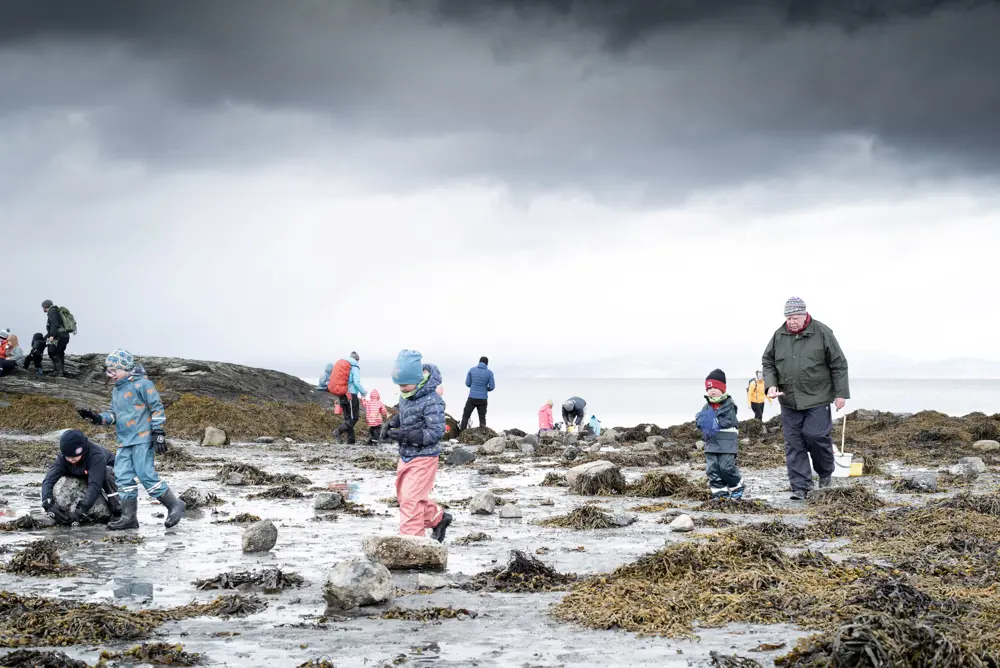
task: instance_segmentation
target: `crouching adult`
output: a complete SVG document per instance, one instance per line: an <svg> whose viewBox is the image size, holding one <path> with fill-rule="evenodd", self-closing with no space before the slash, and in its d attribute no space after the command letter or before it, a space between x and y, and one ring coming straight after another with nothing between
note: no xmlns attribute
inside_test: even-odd
<svg viewBox="0 0 1000 668"><path fill-rule="evenodd" d="M90 441L83 433L77 430L69 430L60 437L59 453L43 479L41 491L43 509L62 524L78 523L85 518L99 498L103 495L113 516L121 516L121 506L115 481L114 468L115 455L103 447ZM87 487L84 497L72 510L54 501L54 488L57 482L65 476L87 480Z"/></svg>

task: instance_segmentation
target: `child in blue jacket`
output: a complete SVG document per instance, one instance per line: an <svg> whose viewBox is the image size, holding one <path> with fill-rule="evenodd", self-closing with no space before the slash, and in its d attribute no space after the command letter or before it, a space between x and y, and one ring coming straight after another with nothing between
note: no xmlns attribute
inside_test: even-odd
<svg viewBox="0 0 1000 668"><path fill-rule="evenodd" d="M738 429L737 406L726 390L726 376L722 370L716 369L709 374L705 381L706 395L706 404L696 416L696 424L703 433L705 444L706 470L713 499L721 498L742 499L745 486L736 461L738 449Z"/></svg>
<svg viewBox="0 0 1000 668"><path fill-rule="evenodd" d="M163 405L155 386L147 377L141 365L136 364L132 354L122 349L117 349L106 357L105 372L115 382L110 409L100 414L87 410L79 410L79 415L97 425L115 424L118 447L115 459L115 475L122 507L122 518L107 525L110 530L138 528L137 510L138 480L150 496L156 499L167 508L166 528L174 527L180 520L186 506L159 477L155 470L154 454L162 455L168 452L164 427L166 417Z"/></svg>

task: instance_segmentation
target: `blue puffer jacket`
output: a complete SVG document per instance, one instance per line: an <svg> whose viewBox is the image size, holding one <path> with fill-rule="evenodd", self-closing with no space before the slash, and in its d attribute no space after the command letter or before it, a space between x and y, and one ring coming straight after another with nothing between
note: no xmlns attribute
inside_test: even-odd
<svg viewBox="0 0 1000 668"><path fill-rule="evenodd" d="M703 434L705 439L704 452L718 454L738 454L738 429L737 406L731 397L727 396L715 409L709 401L696 416L696 423Z"/></svg>
<svg viewBox="0 0 1000 668"><path fill-rule="evenodd" d="M130 375L116 383L112 395L111 408L106 412L101 414L104 424L115 424L119 447L127 447L151 442L151 432L155 429L162 429L165 423L165 411L159 395L152 381L147 378L142 365L136 365Z"/></svg>
<svg viewBox="0 0 1000 668"><path fill-rule="evenodd" d="M474 399L486 400L488 397L488 392L495 390L495 378L493 373L485 363L480 363L476 366L468 371L466 381L466 386L470 388L469 398Z"/></svg>
<svg viewBox="0 0 1000 668"><path fill-rule="evenodd" d="M348 386L348 392L351 394L361 396L366 396L367 392L362 385L360 379L360 367L358 361L352 358L348 358L351 365Z"/></svg>
<svg viewBox="0 0 1000 668"><path fill-rule="evenodd" d="M443 399L436 391L442 382L442 376L439 369L435 365L425 364L422 369L430 374L427 381L410 399L401 398L399 405L399 414L391 421L390 426L397 428L403 433L418 430L422 433L422 442L417 443L405 442L399 444L399 453L402 460L408 462L417 457L431 456L438 457L441 452L440 442L445 433L445 407Z"/></svg>

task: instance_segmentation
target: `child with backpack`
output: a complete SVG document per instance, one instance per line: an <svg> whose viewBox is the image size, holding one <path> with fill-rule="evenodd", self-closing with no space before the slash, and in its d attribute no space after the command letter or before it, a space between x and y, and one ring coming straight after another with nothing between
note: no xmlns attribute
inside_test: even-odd
<svg viewBox="0 0 1000 668"><path fill-rule="evenodd" d="M42 366L42 360L46 345L43 333L34 333L31 346L29 353L25 357L23 365L25 370L29 369L32 364L34 364L37 376L43 375Z"/></svg>
<svg viewBox="0 0 1000 668"><path fill-rule="evenodd" d="M737 500L742 498L745 486L736 461L738 449L738 429L737 406L730 396L726 393L726 375L721 369L714 369L705 380L706 404L696 416L696 424L703 434L705 443L706 470L713 499L726 498Z"/></svg>
<svg viewBox="0 0 1000 668"><path fill-rule="evenodd" d="M445 533L453 518L429 499L438 467L441 450L440 442L445 434L445 414L443 398L437 391L443 381L440 371L435 365L424 364L420 351L402 350L396 360L392 377L393 381L400 389L399 413L389 421L388 438L398 443L400 459L397 468L396 490L400 511L400 535L424 537L427 527L432 529L432 539L444 542Z"/></svg>
<svg viewBox="0 0 1000 668"><path fill-rule="evenodd" d="M381 440L380 435L382 428L383 420L389 417L388 412L384 404L381 400L380 395L377 389L373 389L370 393L368 398L362 398L361 403L365 411L366 421L369 427L369 445L379 445Z"/></svg>

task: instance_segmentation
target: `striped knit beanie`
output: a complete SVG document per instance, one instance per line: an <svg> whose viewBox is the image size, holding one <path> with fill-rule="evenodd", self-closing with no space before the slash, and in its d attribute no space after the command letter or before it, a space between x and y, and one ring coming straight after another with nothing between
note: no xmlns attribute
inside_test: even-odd
<svg viewBox="0 0 1000 668"><path fill-rule="evenodd" d="M791 297L786 302L784 306L784 316L787 317L795 315L805 315L807 312L807 307L805 301L798 297Z"/></svg>

